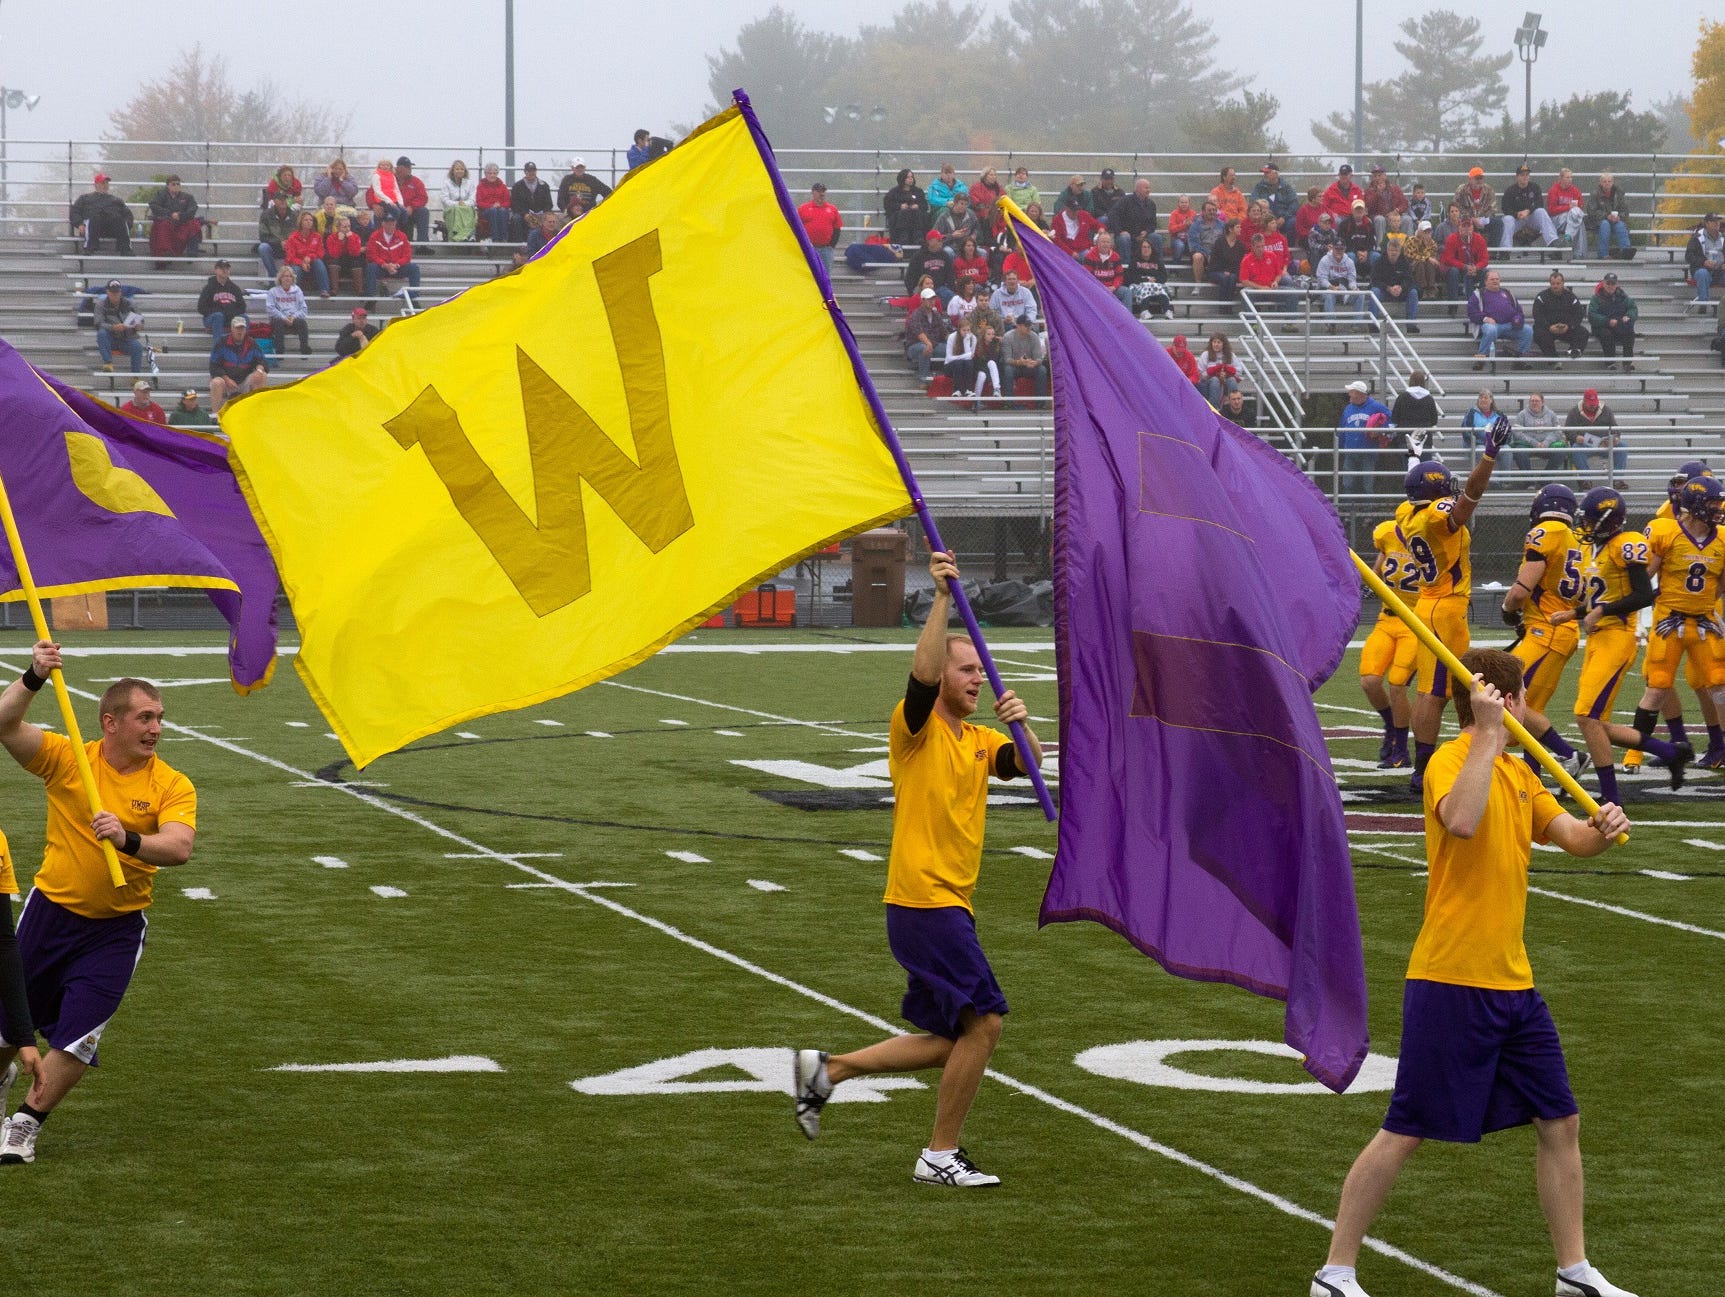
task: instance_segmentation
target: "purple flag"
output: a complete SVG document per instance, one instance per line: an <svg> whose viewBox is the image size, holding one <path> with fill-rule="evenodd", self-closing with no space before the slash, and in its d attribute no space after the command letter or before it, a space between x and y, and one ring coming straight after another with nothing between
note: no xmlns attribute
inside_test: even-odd
<svg viewBox="0 0 1725 1297"><path fill-rule="evenodd" d="M35 582L43 597L139 587L203 587L230 627L230 673L241 693L266 683L275 664L277 575L274 562L241 495L221 439L137 420L87 397L30 365L8 344L0 340L0 399L8 416L0 441L0 477L8 491ZM21 598L20 583L9 550L0 549L0 600Z"/></svg>
<svg viewBox="0 0 1725 1297"><path fill-rule="evenodd" d="M1229 983L1287 1002L1283 1036L1316 1078L1339 1091L1353 1078L1368 1048L1363 957L1342 805L1311 696L1337 666L1359 619L1360 585L1338 517L1320 491L1281 454L1216 414L1141 324L1055 244L1019 225L1048 323L1055 406L1055 602L1060 704L1062 805L1056 858L1040 921L1088 919L1105 924L1178 976Z"/></svg>

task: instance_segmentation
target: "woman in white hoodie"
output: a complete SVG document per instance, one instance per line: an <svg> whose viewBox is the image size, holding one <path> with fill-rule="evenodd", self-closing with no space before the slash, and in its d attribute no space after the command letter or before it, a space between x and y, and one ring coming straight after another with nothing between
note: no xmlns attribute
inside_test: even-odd
<svg viewBox="0 0 1725 1297"><path fill-rule="evenodd" d="M475 202L476 182L470 178L466 164L458 159L452 163L443 186L443 219L447 241L456 242L474 241L477 226L478 214Z"/></svg>

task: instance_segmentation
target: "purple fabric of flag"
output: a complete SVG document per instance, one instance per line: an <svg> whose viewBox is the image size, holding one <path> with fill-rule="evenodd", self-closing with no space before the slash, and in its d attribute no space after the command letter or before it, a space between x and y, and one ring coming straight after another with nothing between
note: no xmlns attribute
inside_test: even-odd
<svg viewBox="0 0 1725 1297"><path fill-rule="evenodd" d="M1360 587L1339 518L1319 490L1281 454L1215 412L1140 323L1054 244L1019 225L1047 320L1055 403L1055 609L1060 698L1061 811L1057 853L1040 921L1087 919L1107 925L1178 976L1233 984L1286 1002L1284 1037L1316 1078L1338 1091L1353 1079L1368 1047L1363 956L1342 805L1311 695L1338 665L1359 619Z"/></svg>
<svg viewBox="0 0 1725 1297"><path fill-rule="evenodd" d="M134 419L87 397L30 365L11 346L0 340L0 395L7 417L0 439L0 478L6 485L35 582L44 595L154 586L203 587L230 628L230 672L241 693L266 682L275 663L277 574L274 563L238 488L222 441ZM0 547L0 596L18 591L21 585L9 551Z"/></svg>

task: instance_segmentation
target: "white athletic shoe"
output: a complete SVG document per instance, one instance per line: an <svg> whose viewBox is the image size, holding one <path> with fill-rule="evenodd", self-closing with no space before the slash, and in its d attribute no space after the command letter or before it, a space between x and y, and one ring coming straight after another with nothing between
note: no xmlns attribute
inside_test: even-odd
<svg viewBox="0 0 1725 1297"><path fill-rule="evenodd" d="M997 1187L1001 1182L999 1177L982 1172L971 1160L964 1148L958 1148L941 1161L931 1160L927 1149L919 1155L912 1178L919 1183L952 1187Z"/></svg>
<svg viewBox="0 0 1725 1297"><path fill-rule="evenodd" d="M1636 1295L1613 1284L1605 1278L1597 1268L1590 1265L1586 1277L1580 1280L1568 1280L1559 1275L1556 1280L1555 1297L1636 1297Z"/></svg>
<svg viewBox="0 0 1725 1297"><path fill-rule="evenodd" d="M15 1059L0 1075L0 1120L5 1117L8 1104L10 1091L20 1073Z"/></svg>
<svg viewBox="0 0 1725 1297"><path fill-rule="evenodd" d="M1561 762L1572 776L1579 779L1592 765L1590 753L1585 749L1576 749L1571 757Z"/></svg>
<svg viewBox="0 0 1725 1297"><path fill-rule="evenodd" d="M1309 1290L1309 1297L1370 1297L1360 1285L1356 1279L1350 1278L1327 1281L1314 1277Z"/></svg>
<svg viewBox="0 0 1725 1297"><path fill-rule="evenodd" d="M5 1120L0 1137L0 1165L33 1163L35 1159L35 1143L41 1125L35 1119L21 1114L17 1114Z"/></svg>
<svg viewBox="0 0 1725 1297"><path fill-rule="evenodd" d="M828 1056L826 1052L810 1049L802 1049L794 1052L793 1071L795 1102L795 1120L805 1137L812 1141L819 1136L822 1111L834 1088L824 1071Z"/></svg>

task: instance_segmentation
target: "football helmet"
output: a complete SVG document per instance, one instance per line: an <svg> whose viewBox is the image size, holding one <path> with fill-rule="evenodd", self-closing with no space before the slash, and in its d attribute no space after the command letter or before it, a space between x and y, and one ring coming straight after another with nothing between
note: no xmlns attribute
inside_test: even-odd
<svg viewBox="0 0 1725 1297"><path fill-rule="evenodd" d="M1576 524L1578 535L1591 543L1602 544L1624 528L1627 520L1627 507L1623 496L1612 487L1595 487L1587 492L1580 502Z"/></svg>
<svg viewBox="0 0 1725 1297"><path fill-rule="evenodd" d="M1530 510L1530 521L1537 522L1543 519L1556 518L1574 524L1578 506L1577 499L1572 489L1562 483L1551 483L1540 489L1533 500Z"/></svg>
<svg viewBox="0 0 1725 1297"><path fill-rule="evenodd" d="M1725 486L1717 479L1710 476L1699 476L1689 480L1679 489L1674 505L1675 510L1687 513L1709 525L1718 525L1725 516Z"/></svg>
<svg viewBox="0 0 1725 1297"><path fill-rule="evenodd" d="M1432 502L1456 495L1459 489L1452 473L1444 464L1435 460L1425 460L1408 469L1405 480L1406 495L1409 500L1419 502Z"/></svg>
<svg viewBox="0 0 1725 1297"><path fill-rule="evenodd" d="M1668 498L1675 512L1677 505L1677 496L1682 486L1692 479L1701 476L1714 476L1705 461L1693 460L1684 462L1668 481Z"/></svg>

